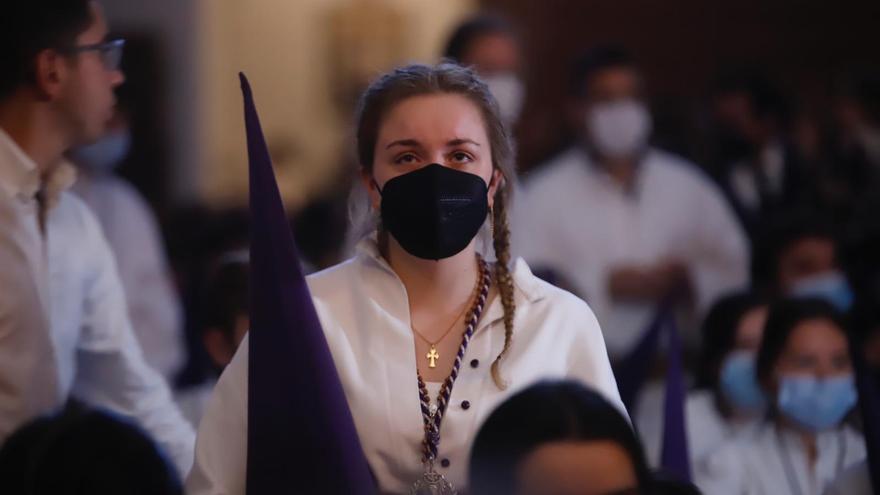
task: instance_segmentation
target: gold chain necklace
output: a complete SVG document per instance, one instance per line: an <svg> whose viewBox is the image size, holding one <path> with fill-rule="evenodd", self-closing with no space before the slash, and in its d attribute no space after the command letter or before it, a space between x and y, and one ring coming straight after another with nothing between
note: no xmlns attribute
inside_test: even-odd
<svg viewBox="0 0 880 495"><path fill-rule="evenodd" d="M472 301L476 295L479 288L481 277L478 276L474 289L464 305L462 310L456 317L446 331L435 342L428 339L411 323L412 331L430 346L429 352L425 355L429 368L437 368L436 362L441 358L436 346L445 339L465 313L470 307Z"/></svg>

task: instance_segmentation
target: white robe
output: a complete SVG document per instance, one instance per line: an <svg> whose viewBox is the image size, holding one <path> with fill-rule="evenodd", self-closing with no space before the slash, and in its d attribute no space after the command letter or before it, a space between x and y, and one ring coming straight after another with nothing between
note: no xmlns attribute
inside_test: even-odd
<svg viewBox="0 0 880 495"><path fill-rule="evenodd" d="M377 251L374 240L363 242L355 258L308 278L311 293L353 416L362 447L382 493L405 493L422 472L420 460L423 429L417 388L415 355L408 300L404 285ZM471 340L442 425L439 458L451 461L448 468L437 466L459 489L465 488L470 447L481 424L499 403L523 388L542 379L571 378L592 386L623 410L598 323L587 305L581 300L534 277L521 259L517 261L513 272L516 313L512 348L500 368L510 387L500 391L492 379L489 366L502 349L504 339L503 310L499 297L488 306ZM246 339L221 377L199 427L195 464L187 483L190 495L244 494L246 473L248 344Z"/></svg>

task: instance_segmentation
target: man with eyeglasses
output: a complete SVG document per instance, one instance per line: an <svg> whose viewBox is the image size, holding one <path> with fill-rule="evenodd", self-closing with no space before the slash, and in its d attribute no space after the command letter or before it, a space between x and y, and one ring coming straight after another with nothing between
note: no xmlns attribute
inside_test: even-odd
<svg viewBox="0 0 880 495"><path fill-rule="evenodd" d="M99 4L88 0L29 0L8 2L0 16L0 445L18 426L39 415L52 412L71 396L133 419L153 437L185 476L191 464L194 432L173 403L166 382L145 363L128 318L124 296L112 254L96 220L86 206L65 189L72 184L75 175L71 167L63 162L62 155L69 148L97 140L104 132L115 106L114 88L125 80L118 68L124 41L106 41L107 26Z"/></svg>

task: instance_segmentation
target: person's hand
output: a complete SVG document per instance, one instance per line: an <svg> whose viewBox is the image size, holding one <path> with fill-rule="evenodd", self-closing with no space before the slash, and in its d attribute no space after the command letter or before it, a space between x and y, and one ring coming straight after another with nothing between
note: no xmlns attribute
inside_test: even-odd
<svg viewBox="0 0 880 495"><path fill-rule="evenodd" d="M608 284L609 291L613 299L624 301L657 301L671 294L680 292L684 295L688 294L690 286L689 274L686 266L676 260L665 260L651 266L644 267L629 265L613 269L609 277Z"/></svg>

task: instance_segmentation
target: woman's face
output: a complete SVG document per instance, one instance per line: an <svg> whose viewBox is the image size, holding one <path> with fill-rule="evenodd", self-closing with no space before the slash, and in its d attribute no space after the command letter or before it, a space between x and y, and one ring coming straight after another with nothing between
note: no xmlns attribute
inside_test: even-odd
<svg viewBox="0 0 880 495"><path fill-rule="evenodd" d="M820 237L808 237L792 243L782 254L779 260L777 276L779 287L783 292L788 293L795 287L798 282L816 275L833 271L837 269L836 256L836 249L833 240Z"/></svg>
<svg viewBox="0 0 880 495"><path fill-rule="evenodd" d="M474 66L481 75L487 75L503 73L519 73L522 67L521 55L517 41L510 35L503 33L493 33L480 36L472 42L462 57L463 65Z"/></svg>
<svg viewBox="0 0 880 495"><path fill-rule="evenodd" d="M774 370L774 388L778 388L778 383L783 376L812 376L819 379L851 374L852 368L848 348L848 344L843 331L833 322L827 319L812 319L803 321L797 325L789 337L784 349L778 360Z"/></svg>
<svg viewBox="0 0 880 495"><path fill-rule="evenodd" d="M518 468L517 495L635 495L639 493L636 473L627 451L614 441L597 441L555 442L542 445L528 455Z"/></svg>
<svg viewBox="0 0 880 495"><path fill-rule="evenodd" d="M501 172L493 169L491 147L482 115L478 107L465 97L457 94L444 93L411 97L398 103L387 114L381 124L374 152L372 175L365 168L362 178L369 192L373 209L380 209L381 196L372 183L373 179L382 189L388 180L434 163L480 176L489 187L488 200L491 208L496 189L501 179Z"/></svg>

